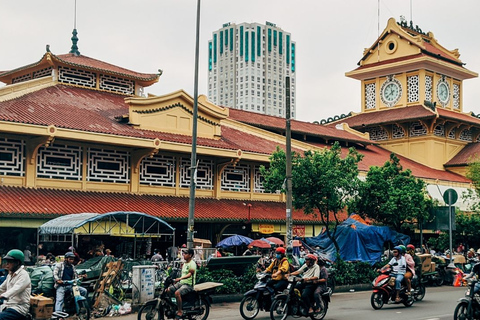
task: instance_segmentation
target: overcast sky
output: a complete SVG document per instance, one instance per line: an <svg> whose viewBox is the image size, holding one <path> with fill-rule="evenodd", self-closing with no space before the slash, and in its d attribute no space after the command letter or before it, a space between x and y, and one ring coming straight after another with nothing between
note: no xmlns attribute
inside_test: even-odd
<svg viewBox="0 0 480 320"><path fill-rule="evenodd" d="M329 0L201 0L199 87L199 94L207 94L207 46L213 31L219 29L225 22L272 22L291 34L297 45L297 119L307 121L319 120L338 114L360 111L360 81L345 77L345 72L355 69L362 56L364 48L371 45L386 25L388 18L393 17L398 21L402 15L426 32L432 31L439 42L448 49L459 49L462 60L471 71L480 72L480 0L475 0ZM182 89L193 96L196 11L197 0L77 0L77 14L78 44L81 54L139 72L156 73L159 68L164 71L158 83L146 89L149 94L161 95ZM38 61L45 52L45 45L49 44L53 54L67 54L71 46L71 34L74 23L74 0L0 0L0 70L9 70ZM464 81L464 111L480 112L480 80L476 78Z"/></svg>

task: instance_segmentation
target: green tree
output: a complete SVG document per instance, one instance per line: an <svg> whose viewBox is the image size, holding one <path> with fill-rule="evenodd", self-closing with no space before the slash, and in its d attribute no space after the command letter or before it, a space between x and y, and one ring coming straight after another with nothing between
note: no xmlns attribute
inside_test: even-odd
<svg viewBox="0 0 480 320"><path fill-rule="evenodd" d="M480 205L479 201L480 197L480 161L478 157L476 157L469 162L467 170L466 177L471 180L475 190L468 190L466 194L462 195L464 199L470 201L471 205L470 210L473 211L480 211Z"/></svg>
<svg viewBox="0 0 480 320"><path fill-rule="evenodd" d="M412 223L421 219L427 219L429 214L429 209L432 205L432 201L427 196L424 181L416 178L412 175L410 170L403 171L400 161L392 152L389 160L382 167L372 166L368 172L365 182L361 183L356 196L351 203L349 207L349 212L355 212L364 217L368 217L379 223L393 227L396 231L401 231L405 223Z"/></svg>
<svg viewBox="0 0 480 320"><path fill-rule="evenodd" d="M478 237L478 233L480 229L480 216L475 213L468 213L457 211L455 217L455 223L456 229L454 232L455 238L455 242L461 242L467 244L471 247L479 245Z"/></svg>
<svg viewBox="0 0 480 320"><path fill-rule="evenodd" d="M335 239L335 235L339 222L338 213L345 209L348 198L355 192L359 182L358 175L358 163L364 155L359 154L354 148L350 148L345 158L341 158L341 145L337 142L329 149L325 148L321 151L306 151L303 156L297 153L292 153L292 200L294 209L302 209L307 214L317 215L326 227L327 236L331 239L338 251L339 247ZM270 168L261 167L260 172L264 178L264 185L267 190L285 192L284 185L286 173L286 156L284 151L278 148L270 158Z"/></svg>

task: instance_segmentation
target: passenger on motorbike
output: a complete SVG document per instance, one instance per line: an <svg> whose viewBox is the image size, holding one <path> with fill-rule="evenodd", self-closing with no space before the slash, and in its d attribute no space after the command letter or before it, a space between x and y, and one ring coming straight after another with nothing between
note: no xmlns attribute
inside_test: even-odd
<svg viewBox="0 0 480 320"><path fill-rule="evenodd" d="M305 263L296 271L291 273L290 275L302 275L302 281L296 284L296 288L302 292L302 299L307 307L309 308L309 313L313 313L312 300L314 292L318 285L315 281L319 279L320 275L320 267L317 263L317 257L312 254L308 254L305 258Z"/></svg>
<svg viewBox="0 0 480 320"><path fill-rule="evenodd" d="M472 267L472 271L467 275L463 277L463 280L466 280L475 276L478 278L480 277L480 262L478 262ZM474 293L476 293L480 291L480 282L478 282L475 284ZM478 249L476 253L478 259L480 260L480 249Z"/></svg>
<svg viewBox="0 0 480 320"><path fill-rule="evenodd" d="M323 303L322 294L327 291L328 273L326 266L326 261L320 258L319 258L317 262L317 263L320 268L320 274L319 279L315 281L317 285L317 288L315 289L314 296L315 301L316 305L316 310L315 308L314 312L319 312L321 308L322 309L324 308Z"/></svg>
<svg viewBox="0 0 480 320"><path fill-rule="evenodd" d="M15 249L9 251L3 259L6 263L5 269L9 271L6 279L0 286L0 299L7 300L0 307L0 320L21 320L25 319L30 307L31 282L28 274L23 265L24 263L24 255L22 251Z"/></svg>
<svg viewBox="0 0 480 320"><path fill-rule="evenodd" d="M174 284L167 289L167 292L171 294L174 292L177 304L177 311L176 318L181 318L183 314L182 305L182 296L183 296L194 290L196 271L197 267L196 263L192 259L194 255L194 251L192 248L182 251L183 256L185 260L184 264L183 264L180 277L174 280Z"/></svg>
<svg viewBox="0 0 480 320"><path fill-rule="evenodd" d="M395 275L396 280L395 283L396 294L396 298L395 302L401 302L399 295L401 287L401 283L404 277L405 271L406 273L406 262L405 257L401 254L402 250L403 249L399 246L394 246L393 251L394 256L385 267L390 267L392 268Z"/></svg>
<svg viewBox="0 0 480 320"><path fill-rule="evenodd" d="M74 265L75 259L75 254L71 251L66 253L64 257L64 261L56 264L53 272L53 276L55 281L56 297L55 307L55 311L63 311L64 302L65 294L72 291L72 285L68 285L64 282L78 278L78 274L77 273ZM87 290L80 286L78 286L79 292L83 297L87 297Z"/></svg>
<svg viewBox="0 0 480 320"><path fill-rule="evenodd" d="M282 247L278 247L275 251L275 258L270 265L266 268L265 272L272 273L272 279L268 281L267 285L274 288L275 291L281 291L285 289L288 285L288 281L286 275L289 271L290 266L288 260L285 256L286 250Z"/></svg>
<svg viewBox="0 0 480 320"><path fill-rule="evenodd" d="M413 250L411 255L409 250L408 252L406 247L402 245L400 246L404 251L404 256L406 261L407 267L404 277L407 287L407 295L411 295L410 294L412 290L411 280L415 274L415 262L412 256L413 252ZM413 245L408 245L411 246Z"/></svg>

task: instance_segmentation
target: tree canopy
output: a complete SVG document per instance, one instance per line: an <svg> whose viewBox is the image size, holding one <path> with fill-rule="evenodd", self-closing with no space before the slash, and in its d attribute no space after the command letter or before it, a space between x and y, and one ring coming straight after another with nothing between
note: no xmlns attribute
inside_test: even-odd
<svg viewBox="0 0 480 320"><path fill-rule="evenodd" d="M427 197L424 181L416 178L412 175L410 170L404 170L400 164L400 160L392 153L389 160L382 167L372 166L368 172L365 181L359 185L358 192L349 206L349 212L353 212L357 213L363 217L368 217L379 223L392 227L399 232L405 227L404 223L412 223L422 219L426 219L429 214L429 209L432 205L432 201Z"/></svg>
<svg viewBox="0 0 480 320"><path fill-rule="evenodd" d="M321 151L307 151L302 155L292 152L292 201L294 209L303 209L306 214L318 215L322 222L326 227L327 234L332 240L338 250L338 245L335 240L336 229L340 222L337 214L345 209L348 200L355 192L359 184L358 173L358 162L364 157L353 148L349 148L347 156L341 158L341 145L336 141L330 149L325 148ZM270 164L268 168L262 166L260 170L264 180L264 187L270 191L280 190L285 193L286 163L286 156L284 151L278 148L270 158Z"/></svg>

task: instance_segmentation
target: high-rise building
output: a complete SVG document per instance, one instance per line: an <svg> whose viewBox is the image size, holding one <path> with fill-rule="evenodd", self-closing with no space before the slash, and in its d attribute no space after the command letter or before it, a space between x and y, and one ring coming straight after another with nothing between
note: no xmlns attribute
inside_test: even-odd
<svg viewBox="0 0 480 320"><path fill-rule="evenodd" d="M296 83L295 79L296 69L296 44L291 38L291 34L267 21L265 25L257 23L244 23L240 24L228 23L224 24L222 28L213 33L213 39L209 41L208 54L208 96L211 101L218 105L270 115L281 117L286 117L286 77L290 77L290 103L291 117L295 119Z"/></svg>

